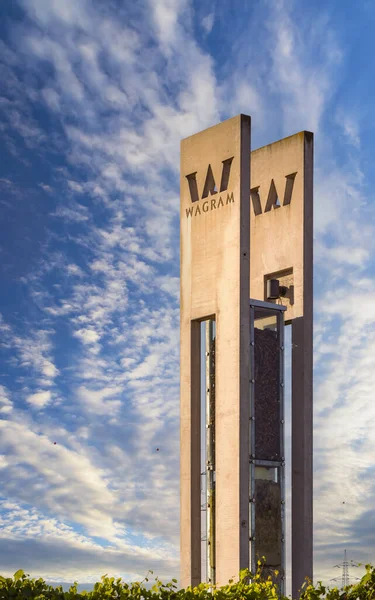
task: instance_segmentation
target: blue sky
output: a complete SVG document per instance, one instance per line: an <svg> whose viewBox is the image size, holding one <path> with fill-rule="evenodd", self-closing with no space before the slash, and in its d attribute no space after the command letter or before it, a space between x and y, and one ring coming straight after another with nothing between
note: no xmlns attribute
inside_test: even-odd
<svg viewBox="0 0 375 600"><path fill-rule="evenodd" d="M6 575L20 568L52 580L94 581L105 572L134 579L152 569L165 580L179 574L179 140L240 112L252 115L252 145L253 149L304 129L315 132L315 492L315 576L326 581L337 574L331 567L342 559L344 547L355 561L374 562L375 512L375 411L373 399L375 364L374 155L374 43L375 7L371 1L317 1L191 2L187 0L123 1L67 0L4 0L0 7L0 128L2 136L0 170L0 249L1 271L0 316L0 571Z"/></svg>

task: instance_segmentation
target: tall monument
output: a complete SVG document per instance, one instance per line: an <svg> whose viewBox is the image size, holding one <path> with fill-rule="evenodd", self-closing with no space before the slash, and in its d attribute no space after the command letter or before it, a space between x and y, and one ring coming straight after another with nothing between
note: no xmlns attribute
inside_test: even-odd
<svg viewBox="0 0 375 600"><path fill-rule="evenodd" d="M284 324L292 324L292 590L295 596L306 575L312 577L312 212L313 190L313 134L302 132L250 153L250 116L240 115L183 140L181 144L181 461L181 585L195 585L206 579L202 569L202 524L206 530L207 579L222 585L245 568L254 569L257 557L264 554L269 572L278 571L281 588L285 577L285 474L283 389L284 385ZM205 515L202 519L202 479L206 492ZM201 444L201 423L206 425L206 445ZM202 453L206 459L202 478Z"/></svg>

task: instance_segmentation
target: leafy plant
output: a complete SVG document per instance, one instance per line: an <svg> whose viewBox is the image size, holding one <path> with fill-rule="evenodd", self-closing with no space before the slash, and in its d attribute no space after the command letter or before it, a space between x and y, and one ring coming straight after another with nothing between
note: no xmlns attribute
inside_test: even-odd
<svg viewBox="0 0 375 600"><path fill-rule="evenodd" d="M314 587L311 582L307 582L301 596L301 600L319 600L323 599L328 600L375 600L375 568L369 564L366 567L366 573L362 578L359 583L347 586L342 590L340 590L336 587L332 589L328 589L320 582Z"/></svg>
<svg viewBox="0 0 375 600"><path fill-rule="evenodd" d="M241 571L238 581L230 580L226 586L212 586L206 583L184 589L177 589L177 579L165 584L157 578L151 588L145 585L149 582L148 576L141 582L125 583L121 578L117 579L104 575L99 582L95 583L93 590L88 592L78 592L76 582L65 592L61 586L55 587L49 585L42 578L32 579L21 570L17 571L12 578L0 577L0 600L279 600L288 600L285 596L281 596L277 587L269 576L266 580L262 575L262 566L259 561L257 573L253 575L247 570ZM344 591L337 588L328 589L320 582L315 586L307 579L301 591L301 600L375 600L375 569L370 565L366 565L366 573L358 584L347 586Z"/></svg>

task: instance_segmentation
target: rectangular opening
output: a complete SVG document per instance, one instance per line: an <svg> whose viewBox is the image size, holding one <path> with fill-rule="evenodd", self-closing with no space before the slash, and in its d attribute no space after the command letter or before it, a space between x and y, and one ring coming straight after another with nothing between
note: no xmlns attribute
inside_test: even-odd
<svg viewBox="0 0 375 600"><path fill-rule="evenodd" d="M250 536L250 570L254 573L257 567L257 561L261 560L263 564L263 576L270 576L279 585L280 593L284 591L285 557L285 498L284 413L284 322L283 315L285 308L277 304L273 307L271 303L251 300L250 305L250 366L251 372L250 395L250 496L249 500Z"/></svg>
<svg viewBox="0 0 375 600"><path fill-rule="evenodd" d="M277 474L278 468L256 468L255 479L255 532L256 530L255 548L256 558L261 560L264 555L266 561L265 566L280 570L282 562L281 549L281 540L282 536L281 523L281 499L280 476ZM258 473L261 469L262 473Z"/></svg>
<svg viewBox="0 0 375 600"><path fill-rule="evenodd" d="M259 309L254 309L254 393L255 429L255 457L259 460L281 460L281 453L280 422L281 418L280 391L280 339L278 323L279 315L274 311Z"/></svg>
<svg viewBox="0 0 375 600"><path fill-rule="evenodd" d="M275 303L280 302L284 305L288 307L294 305L294 282L293 267L279 271L271 273L264 275L264 300L268 302ZM267 282L270 280L278 280L280 286L285 288L283 295L278 300L272 299L267 298Z"/></svg>
<svg viewBox="0 0 375 600"><path fill-rule="evenodd" d="M201 557L202 577L205 573L207 583L215 584L215 487L216 483L215 464L215 357L216 323L214 317L210 318L201 322L201 350L201 406L200 410L201 434L201 546L202 552Z"/></svg>

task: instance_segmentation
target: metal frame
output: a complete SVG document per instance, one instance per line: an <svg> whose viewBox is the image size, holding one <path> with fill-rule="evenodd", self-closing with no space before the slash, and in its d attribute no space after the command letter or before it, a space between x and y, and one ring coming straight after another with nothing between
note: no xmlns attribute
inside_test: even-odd
<svg viewBox="0 0 375 600"><path fill-rule="evenodd" d="M250 304L250 308L257 308L274 310L282 312L285 312L287 309L287 307L281 304L277 304L272 302L250 299L249 304Z"/></svg>
<svg viewBox="0 0 375 600"><path fill-rule="evenodd" d="M205 322L206 362L205 366L206 400L206 546L207 568L207 582L214 585L216 580L215 573L215 502L215 447L214 443L215 421L215 415L213 407L215 400L214 392L212 389L212 381L215 376L213 355L212 354L212 346L214 339L214 321L210 319Z"/></svg>
<svg viewBox="0 0 375 600"><path fill-rule="evenodd" d="M249 489L249 543L249 568L253 575L256 571L255 554L255 505L254 501L255 477L255 467L254 463L255 457L255 385L255 380L253 377L255 366L254 347L255 343L254 330L254 312L255 304L250 303L250 316L249 320L250 332L250 376L249 399L250 406L249 415L249 438L250 442L249 446L250 452L249 462L250 466Z"/></svg>
<svg viewBox="0 0 375 600"><path fill-rule="evenodd" d="M280 485L281 507L281 565L282 573L280 573L280 595L285 593L285 563L286 559L285 544L285 458L284 425L285 418L284 410L284 318L285 306L251 299L250 304L250 380L249 399L250 405L249 426L250 452L249 463L250 467L249 492L249 513L250 525L249 530L250 570L254 575L256 571L255 544L255 514L256 510L255 503L255 466L273 467L277 469L277 474ZM258 460L255 455L255 381L254 377L255 361L254 349L255 343L255 309L273 312L276 317L279 340L280 382L279 398L280 402L280 443L281 461Z"/></svg>
<svg viewBox="0 0 375 600"><path fill-rule="evenodd" d="M283 312L279 312L278 317L280 352L280 403L280 437L281 465L279 469L280 477L281 509L281 563L282 571L280 579L281 580L280 591L281 595L285 593L285 584L286 580L285 575L286 564L285 527L285 425L285 400L284 396L285 382L285 351L284 328L284 317Z"/></svg>

